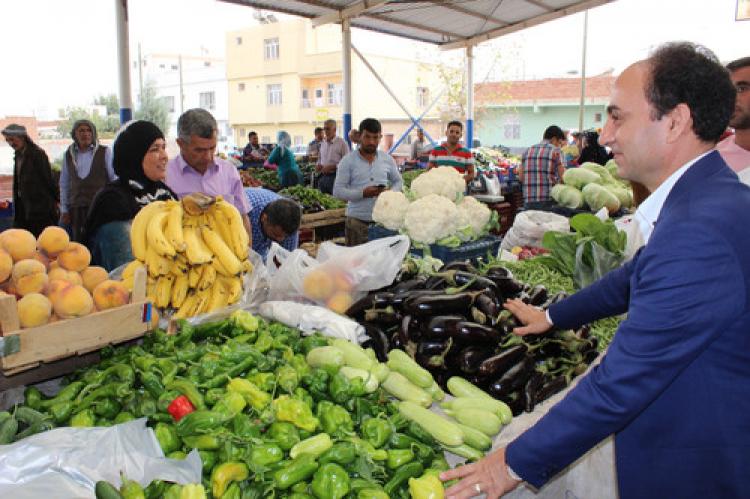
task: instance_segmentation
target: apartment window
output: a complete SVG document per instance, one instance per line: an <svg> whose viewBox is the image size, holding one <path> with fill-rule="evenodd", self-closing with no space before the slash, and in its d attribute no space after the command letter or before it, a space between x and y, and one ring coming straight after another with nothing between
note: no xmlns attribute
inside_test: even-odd
<svg viewBox="0 0 750 499"><path fill-rule="evenodd" d="M245 91L245 83L239 83L238 86L238 91L243 92L241 91Z"/></svg>
<svg viewBox="0 0 750 499"><path fill-rule="evenodd" d="M159 64L159 68L161 69L165 69L166 68L165 64Z"/></svg>
<svg viewBox="0 0 750 499"><path fill-rule="evenodd" d="M199 95L199 107L208 110L215 110L215 92L201 92Z"/></svg>
<svg viewBox="0 0 750 499"><path fill-rule="evenodd" d="M307 89L302 89L301 94L301 107L304 108L309 108L311 107L311 103L309 97L309 90Z"/></svg>
<svg viewBox="0 0 750 499"><path fill-rule="evenodd" d="M204 65L205 67L209 67L211 66L211 62L209 61L204 61Z"/></svg>
<svg viewBox="0 0 750 499"><path fill-rule="evenodd" d="M180 67L176 64L172 64L171 67L172 70L178 70L179 68Z"/></svg>
<svg viewBox="0 0 750 499"><path fill-rule="evenodd" d="M299 135L295 135L294 138L293 142L295 146L303 145L304 141L304 140L303 136Z"/></svg>
<svg viewBox="0 0 750 499"><path fill-rule="evenodd" d="M323 106L323 90L321 89L316 89L315 92L315 107L319 107Z"/></svg>
<svg viewBox="0 0 750 499"><path fill-rule="evenodd" d="M505 139L514 140L520 139L521 126L520 122L520 118L517 114L513 114L504 116L503 121L503 135Z"/></svg>
<svg viewBox="0 0 750 499"><path fill-rule="evenodd" d="M277 36L276 38L264 39L264 58L267 60L272 60L279 59L279 40Z"/></svg>
<svg viewBox="0 0 750 499"><path fill-rule="evenodd" d="M267 105L272 106L278 106L282 104L282 89L281 84L268 84L267 87Z"/></svg>
<svg viewBox="0 0 750 499"><path fill-rule="evenodd" d="M243 40L241 36L235 37L236 45L242 45Z"/></svg>
<svg viewBox="0 0 750 499"><path fill-rule="evenodd" d="M175 100L174 96L164 96L162 97L161 97L163 101L166 105L168 112L172 113L175 112Z"/></svg>
<svg viewBox="0 0 750 499"><path fill-rule="evenodd" d="M594 121L597 123L601 123L602 119L602 113L595 113L594 117Z"/></svg>
<svg viewBox="0 0 750 499"><path fill-rule="evenodd" d="M343 101L343 88L342 84L327 84L327 101L328 105L341 105Z"/></svg>
<svg viewBox="0 0 750 499"><path fill-rule="evenodd" d="M417 108L424 108L428 106L429 102L428 103L429 97L429 89L426 87L417 87Z"/></svg>

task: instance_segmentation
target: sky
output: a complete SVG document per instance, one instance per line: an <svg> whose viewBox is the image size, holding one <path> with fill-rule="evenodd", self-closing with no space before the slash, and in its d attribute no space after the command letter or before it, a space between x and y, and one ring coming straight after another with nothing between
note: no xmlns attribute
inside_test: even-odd
<svg viewBox="0 0 750 499"><path fill-rule="evenodd" d="M0 67L0 115L35 115L42 119L54 118L59 108L90 104L96 96L118 92L114 0L25 0L8 2L0 19L0 41L4 49ZM595 75L611 69L618 73L629 64L648 55L652 48L665 41L688 40L703 44L712 50L724 61L750 55L750 21L735 21L736 0L618 0L588 12L587 75ZM213 0L129 0L131 58L137 57L137 46L140 41L143 53L160 52L195 54L205 51L214 56L224 56L225 32L257 24L252 9ZM577 14L479 45L475 52L477 57L475 81L573 76L580 73L583 31L583 14ZM395 53L433 60L461 60L461 51L444 52L422 43L407 43L390 36L355 30L352 35L353 43L364 52Z"/></svg>

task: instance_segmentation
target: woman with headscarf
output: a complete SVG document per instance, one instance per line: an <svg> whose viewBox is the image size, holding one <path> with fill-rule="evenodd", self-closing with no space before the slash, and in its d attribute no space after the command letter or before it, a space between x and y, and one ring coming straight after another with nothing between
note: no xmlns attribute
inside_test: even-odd
<svg viewBox="0 0 750 499"><path fill-rule="evenodd" d="M605 148L598 143L599 135L596 131L586 131L583 136L583 148L577 162L580 165L586 162L592 162L604 166L610 158Z"/></svg>
<svg viewBox="0 0 750 499"><path fill-rule="evenodd" d="M118 179L106 185L95 197L88 214L84 235L89 244L95 264L111 270L133 259L130 240L130 223L141 208L152 202L159 200L178 199L177 195L164 183L168 158L165 147L164 135L156 125L147 121L133 121L121 130L115 140L113 156L113 166Z"/></svg>
<svg viewBox="0 0 750 499"><path fill-rule="evenodd" d="M277 145L273 150L267 160L268 163L277 165L277 172L279 183L282 188L300 184L302 183L302 174L297 164L293 153L290 148L291 144L291 136L284 130L278 132L277 137Z"/></svg>

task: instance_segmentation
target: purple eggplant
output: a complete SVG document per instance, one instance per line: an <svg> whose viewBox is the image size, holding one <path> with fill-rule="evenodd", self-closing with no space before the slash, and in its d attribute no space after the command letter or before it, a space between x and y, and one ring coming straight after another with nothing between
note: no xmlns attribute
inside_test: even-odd
<svg viewBox="0 0 750 499"><path fill-rule="evenodd" d="M422 276L418 276L416 277L399 283L390 289L392 293L397 294L417 289L423 287L426 281L426 277Z"/></svg>
<svg viewBox="0 0 750 499"><path fill-rule="evenodd" d="M362 323L368 338L362 345L363 348L372 347L377 357L380 362L387 362L387 353L390 348L390 342L385 332L376 325L367 323Z"/></svg>
<svg viewBox="0 0 750 499"><path fill-rule="evenodd" d="M352 317L362 317L367 309L383 309L389 306L394 295L393 293L387 292L380 292L378 293L371 293L365 296L356 302L346 311L346 315Z"/></svg>
<svg viewBox="0 0 750 499"><path fill-rule="evenodd" d="M378 324L378 325L386 327L399 324L402 318L401 314L395 310L390 306L383 309L377 309L375 308L366 310L364 314L364 321Z"/></svg>
<svg viewBox="0 0 750 499"><path fill-rule="evenodd" d="M523 387L528 379L534 371L534 361L531 357L526 356L509 369L501 376L490 383L487 389L490 394L497 398L507 395Z"/></svg>
<svg viewBox="0 0 750 499"><path fill-rule="evenodd" d="M502 306L497 297L490 292L483 292L477 296L474 302L474 306L486 316L493 321L499 314L502 310Z"/></svg>
<svg viewBox="0 0 750 499"><path fill-rule="evenodd" d="M548 293L546 287L542 285L538 285L529 290L529 304L535 306L539 306L543 305L546 301L548 297Z"/></svg>
<svg viewBox="0 0 750 499"><path fill-rule="evenodd" d="M402 339L399 332L394 332L391 337L390 344L391 348L394 349L394 348L403 349L406 347L406 343L401 341L403 340Z"/></svg>
<svg viewBox="0 0 750 499"><path fill-rule="evenodd" d="M488 269L485 274L488 277L494 280L504 278L512 278L514 277L511 271L505 267L499 266L495 266Z"/></svg>
<svg viewBox="0 0 750 499"><path fill-rule="evenodd" d="M440 314L461 313L468 313L476 295L475 293L464 292L452 295L443 294L434 296L418 296L407 299L404 303L403 308L405 313L417 316L431 316Z"/></svg>
<svg viewBox="0 0 750 499"><path fill-rule="evenodd" d="M478 274L478 270L468 261L453 261L443 266L440 270L440 272L451 270L458 270L474 274Z"/></svg>
<svg viewBox="0 0 750 499"><path fill-rule="evenodd" d="M458 323L465 321L467 320L464 316L456 315L439 315L430 318L422 327L422 333L425 338L446 340L456 328Z"/></svg>
<svg viewBox="0 0 750 499"><path fill-rule="evenodd" d="M537 393L542 386L545 380L544 374L535 371L529 378L524 386L522 394L523 395L524 407L525 412L532 412L537 402Z"/></svg>
<svg viewBox="0 0 750 499"><path fill-rule="evenodd" d="M421 296L440 296L446 293L442 290L436 290L416 289L400 292L395 294L391 302L392 306L395 308L402 308L404 304L407 300Z"/></svg>
<svg viewBox="0 0 750 499"><path fill-rule="evenodd" d="M472 344L477 343L494 346L500 343L505 335L504 332L495 328L468 321L464 321L457 324L455 329L451 335L453 339L464 344Z"/></svg>
<svg viewBox="0 0 750 499"><path fill-rule="evenodd" d="M482 362L492 354L492 350L485 347L477 346L469 346L462 349L457 355L452 358L452 365L454 365L464 374L475 374L477 373Z"/></svg>
<svg viewBox="0 0 750 499"><path fill-rule="evenodd" d="M496 285L499 294L507 298L514 297L523 291L523 284L511 277L489 277Z"/></svg>
<svg viewBox="0 0 750 499"><path fill-rule="evenodd" d="M485 359L479 366L478 371L480 375L491 376L498 378L523 359L528 351L528 347L524 344L519 344L506 349L497 354Z"/></svg>
<svg viewBox="0 0 750 499"><path fill-rule="evenodd" d="M555 394L565 389L568 383L568 382L565 376L559 376L551 380L545 382L538 390L535 397L537 403L541 402L545 400Z"/></svg>

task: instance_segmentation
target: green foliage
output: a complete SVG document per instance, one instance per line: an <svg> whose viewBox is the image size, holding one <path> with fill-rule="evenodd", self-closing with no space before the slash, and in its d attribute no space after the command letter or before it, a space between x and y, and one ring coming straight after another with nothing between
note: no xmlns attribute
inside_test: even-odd
<svg viewBox="0 0 750 499"><path fill-rule="evenodd" d="M149 121L155 124L166 135L169 129L169 110L165 101L157 95L157 90L153 81L147 81L144 85L139 109L135 113L135 119Z"/></svg>

